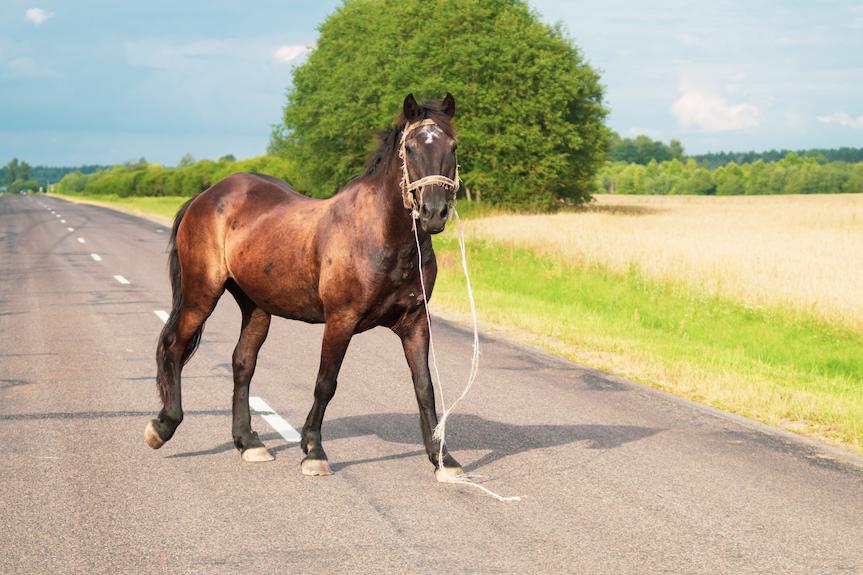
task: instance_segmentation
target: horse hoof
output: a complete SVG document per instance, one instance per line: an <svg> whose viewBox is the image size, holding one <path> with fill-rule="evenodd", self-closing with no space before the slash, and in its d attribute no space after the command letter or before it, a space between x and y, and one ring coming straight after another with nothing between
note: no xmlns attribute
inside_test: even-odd
<svg viewBox="0 0 863 575"><path fill-rule="evenodd" d="M460 467L439 467L435 469L435 477L438 482L445 483L457 483L464 482L464 470Z"/></svg>
<svg viewBox="0 0 863 575"><path fill-rule="evenodd" d="M153 449L158 449L163 446L165 442L158 433L152 421L150 421L146 427L144 434L145 440L149 447Z"/></svg>
<svg viewBox="0 0 863 575"><path fill-rule="evenodd" d="M305 458L302 460L301 465L302 474L308 476L325 476L332 475L333 472L327 460Z"/></svg>
<svg viewBox="0 0 863 575"><path fill-rule="evenodd" d="M247 449L242 452L241 455L243 461L252 463L259 462L266 462L273 461L274 458L265 447L261 446Z"/></svg>

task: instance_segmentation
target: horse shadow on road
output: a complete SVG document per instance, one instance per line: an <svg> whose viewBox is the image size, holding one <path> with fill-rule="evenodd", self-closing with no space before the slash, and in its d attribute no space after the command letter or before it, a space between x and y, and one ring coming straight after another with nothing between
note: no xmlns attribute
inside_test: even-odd
<svg viewBox="0 0 863 575"><path fill-rule="evenodd" d="M572 444L584 449L609 450L650 436L662 430L654 428L620 425L582 424L571 425L535 424L521 425L490 420L471 414L454 414L448 419L446 431L447 445L457 458L459 449L468 449L488 452L479 459L465 466L465 470L469 472L478 470L503 458L530 451ZM334 470L352 465L423 455L418 414L388 413L346 417L334 420L325 424L326 439L334 439L373 435L389 443L416 445L418 449L395 455L345 462L333 462Z"/></svg>
<svg viewBox="0 0 863 575"><path fill-rule="evenodd" d="M521 425L490 420L471 414L453 414L448 421L446 432L447 444L457 459L459 450L466 449L488 452L477 460L464 466L467 472L476 471L494 463L503 458L531 451L567 445L580 449L607 450L652 436L663 429L625 425L579 424L574 425L554 424ZM388 443L413 446L410 450L390 455L347 461L332 461L334 472L350 466L422 456L425 452L422 446L418 414L384 413L343 417L323 422L324 447L330 441L367 436L374 436ZM299 447L294 443L278 443L280 437L274 433L260 434L273 454ZM233 444L228 442L207 450L174 454L168 457L177 458L210 455L233 450Z"/></svg>

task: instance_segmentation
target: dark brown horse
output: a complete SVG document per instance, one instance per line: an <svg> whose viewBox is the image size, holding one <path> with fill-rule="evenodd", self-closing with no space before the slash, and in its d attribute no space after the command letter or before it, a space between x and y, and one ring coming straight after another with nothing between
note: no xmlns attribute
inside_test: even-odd
<svg viewBox="0 0 863 575"><path fill-rule="evenodd" d="M338 373L352 335L383 325L399 335L413 378L425 448L439 480L446 481L462 473L460 466L445 450L439 463L439 444L432 434L437 422L434 392L428 364L429 338L420 273L430 295L438 271L430 235L443 231L457 186L456 138L452 120L455 110L454 98L448 93L445 99L419 105L411 94L404 99L403 112L369 161L366 172L350 181L338 194L324 201L301 196L282 180L259 174L234 174L188 201L176 215L170 242L170 272L174 306L157 344L158 385L163 407L145 430L147 444L156 450L172 437L183 418L181 402L181 371L200 341L204 324L226 289L236 300L242 312L242 329L233 356L233 440L245 461L267 461L273 459L251 427L249 389L259 350L266 338L272 315L313 323L325 323L319 371L314 389L314 402L302 430L302 472L308 476L332 474L321 441L321 426L326 408L336 390ZM417 239L421 247L422 265L418 261ZM413 226L419 221L416 239Z"/></svg>

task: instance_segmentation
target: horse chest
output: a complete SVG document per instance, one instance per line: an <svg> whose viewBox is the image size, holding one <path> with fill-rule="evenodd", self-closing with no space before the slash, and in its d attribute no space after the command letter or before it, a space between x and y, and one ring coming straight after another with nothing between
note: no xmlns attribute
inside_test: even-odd
<svg viewBox="0 0 863 575"><path fill-rule="evenodd" d="M412 276L416 275L418 261L415 249L407 249L403 248L381 261L378 269L386 274L389 282L397 286L410 281Z"/></svg>
<svg viewBox="0 0 863 575"><path fill-rule="evenodd" d="M387 325L396 321L404 314L420 307L424 301L418 268L417 250L414 246L384 251L373 254L372 261L378 279L377 288L372 295L369 305L370 315L368 319L377 323ZM429 245L423 252L423 267L427 284L426 289L430 292L433 282L433 274L429 275L429 265L434 261L434 255Z"/></svg>

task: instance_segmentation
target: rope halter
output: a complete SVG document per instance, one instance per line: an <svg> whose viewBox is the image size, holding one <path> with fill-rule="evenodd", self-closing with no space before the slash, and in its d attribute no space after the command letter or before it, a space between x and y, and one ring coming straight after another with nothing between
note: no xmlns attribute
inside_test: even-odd
<svg viewBox="0 0 863 575"><path fill-rule="evenodd" d="M403 131L400 144L399 154L402 164L402 179L400 185L405 208L409 209L414 220L419 219L419 207L426 186L439 185L451 192L447 203L454 203L456 195L460 182L457 163L453 180L440 174L426 176L415 181L411 181L406 158L406 139L413 130L426 125L436 125L433 119L425 119L407 125Z"/></svg>

